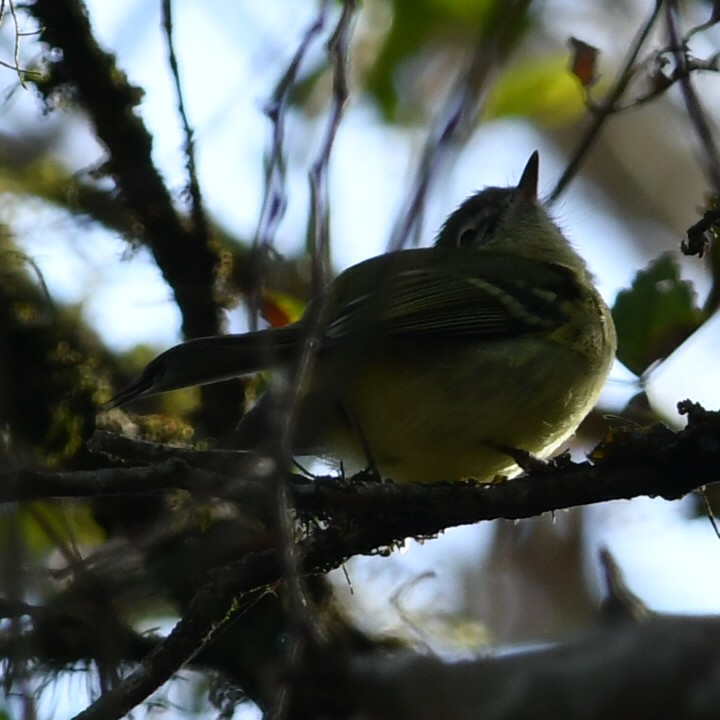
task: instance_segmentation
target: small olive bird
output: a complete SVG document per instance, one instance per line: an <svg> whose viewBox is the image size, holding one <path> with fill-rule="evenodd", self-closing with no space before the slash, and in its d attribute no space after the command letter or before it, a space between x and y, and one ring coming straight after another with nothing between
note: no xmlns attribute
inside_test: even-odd
<svg viewBox="0 0 720 720"><path fill-rule="evenodd" d="M393 252L366 260L342 272L327 288L324 327L311 377L300 395L292 452L366 464L370 460L383 476L399 481L428 483L473 478L482 481L518 471L516 460L523 454L545 458L570 437L595 403L613 361L617 341L612 318L586 266L537 200L538 152L530 157L517 187L490 187L469 197L443 224L433 247ZM183 387L206 384L267 369L286 380L294 369L309 331L310 310L296 324L233 335L195 339L169 349L150 363L137 381L111 401L110 408L143 397ZM273 382L246 420L254 420L273 405Z"/></svg>

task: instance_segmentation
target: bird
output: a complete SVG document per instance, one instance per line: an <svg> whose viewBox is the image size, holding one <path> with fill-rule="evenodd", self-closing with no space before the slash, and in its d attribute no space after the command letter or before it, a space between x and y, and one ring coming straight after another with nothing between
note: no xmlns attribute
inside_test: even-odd
<svg viewBox="0 0 720 720"><path fill-rule="evenodd" d="M345 270L329 283L323 299L323 324L310 377L300 394L291 445L293 453L333 459L347 467L372 465L382 477L399 482L434 483L473 480L483 482L520 473L523 457L545 459L567 441L593 407L612 366L617 342L611 314L597 289L585 262L570 244L538 198L539 155L535 151L528 160L517 186L485 188L466 199L443 223L431 247L399 250L365 260ZM171 348L150 362L137 380L109 402L111 408L159 393L269 370L272 376L266 393L239 425L236 442L252 446L272 426L267 421L283 385L292 376L318 308L312 300L301 319L288 325L238 334L194 339Z"/></svg>

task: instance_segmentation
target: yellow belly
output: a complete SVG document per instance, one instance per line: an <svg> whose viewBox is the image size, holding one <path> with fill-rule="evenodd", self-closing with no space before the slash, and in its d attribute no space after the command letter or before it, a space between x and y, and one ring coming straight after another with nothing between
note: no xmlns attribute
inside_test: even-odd
<svg viewBox="0 0 720 720"><path fill-rule="evenodd" d="M541 458L550 454L571 435L593 405L608 373L611 358L604 358L592 367L586 357L552 341L529 338L513 340L511 349L498 342L482 347L450 344L427 352L386 348L382 355L370 353L343 384L344 391L331 401L326 397L321 404L309 397L298 421L318 427L312 444L317 452L367 466L365 446L382 476L396 481L429 483L474 478L485 482L497 475L518 472L512 457L498 449L504 446L523 450Z"/></svg>

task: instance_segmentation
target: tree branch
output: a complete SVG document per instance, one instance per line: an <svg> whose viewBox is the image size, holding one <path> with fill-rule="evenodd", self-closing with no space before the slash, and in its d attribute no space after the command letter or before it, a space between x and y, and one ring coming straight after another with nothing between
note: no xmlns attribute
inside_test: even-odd
<svg viewBox="0 0 720 720"><path fill-rule="evenodd" d="M175 210L169 193L151 159L152 137L135 111L142 92L128 83L124 74L117 68L114 57L101 49L96 42L82 5L76 0L37 0L27 7L41 25L41 40L60 52L49 61L53 79L38 86L41 91L49 95L63 86L70 87L93 123L98 137L108 150L107 169L114 178L131 213L144 229L143 238L150 248L165 279L173 290L183 318L183 332L186 338L217 334L220 329L220 313L213 295L216 256L210 249L204 234L188 224Z"/></svg>
<svg viewBox="0 0 720 720"><path fill-rule="evenodd" d="M498 517L513 518L530 517L541 512L594 502L633 497L642 494L675 499L702 485L716 480L720 443L720 413L709 412L689 403L683 403L680 410L688 414L688 428L676 433L658 424L645 429L617 430L593 452L597 465L560 461L518 480L482 486L452 484L433 486L320 482L296 489L295 506L309 515L321 514L327 521L297 548L306 573L327 572L354 555L372 553L410 536L433 535L450 526ZM231 623L238 603L248 601L281 581L283 564L276 551L266 550L213 570L166 641L159 645L129 678L78 716L84 720L120 718L167 680L227 624Z"/></svg>
<svg viewBox="0 0 720 720"><path fill-rule="evenodd" d="M438 658L415 655L326 658L305 665L305 672L295 679L303 704L297 717L361 717L373 720L430 720L451 715L456 720L482 720L573 718L588 720L668 720L717 718L720 713L720 696L717 690L717 678L720 671L720 622L715 618L688 618L656 617L645 623L604 623L572 641L558 646L450 664Z"/></svg>

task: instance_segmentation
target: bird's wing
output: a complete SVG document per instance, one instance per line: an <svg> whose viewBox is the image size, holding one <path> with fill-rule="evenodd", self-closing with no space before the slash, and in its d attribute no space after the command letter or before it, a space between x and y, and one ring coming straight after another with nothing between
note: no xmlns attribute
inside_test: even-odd
<svg viewBox="0 0 720 720"><path fill-rule="evenodd" d="M493 255L486 258L451 250L453 262L427 262L439 253L437 249L402 252L398 256L398 265L383 275L378 272L363 294L341 302L326 329L326 342L341 342L352 333L365 332L394 337L409 336L431 338L470 337L488 339L552 329L565 323L562 300L571 298L576 291L573 276L564 268L526 260ZM470 261L470 266L457 262L457 258ZM338 284L339 291L344 290L342 275Z"/></svg>
<svg viewBox="0 0 720 720"><path fill-rule="evenodd" d="M329 289L327 321L321 347L327 348L377 337L427 340L460 337L488 340L551 329L564 324L563 299L571 299L579 290L571 271L566 268L522 258L444 248L409 250L377 257L354 266L338 277ZM308 332L307 313L306 320L286 327L237 335L196 339L169 349L150 363L136 381L112 400L107 407L122 405L136 398L183 387L210 383L291 361L297 355Z"/></svg>

